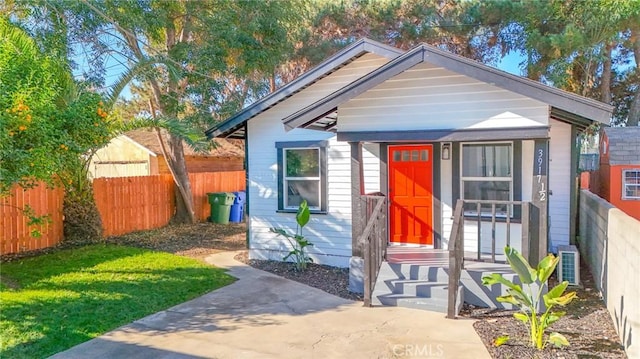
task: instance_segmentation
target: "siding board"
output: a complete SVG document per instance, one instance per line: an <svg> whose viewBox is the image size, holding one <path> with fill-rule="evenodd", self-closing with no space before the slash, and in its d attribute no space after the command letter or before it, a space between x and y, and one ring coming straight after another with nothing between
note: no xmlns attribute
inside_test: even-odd
<svg viewBox="0 0 640 359"><path fill-rule="evenodd" d="M387 81L340 106L338 110L339 116L338 131L399 130L444 129L458 129L470 127L498 117L502 119L491 126L509 126L513 118L525 118L531 121L531 125L547 125L549 108L546 104L441 68L430 68L431 65L422 64L417 66L417 70L407 71ZM515 114L511 118L505 114Z"/></svg>

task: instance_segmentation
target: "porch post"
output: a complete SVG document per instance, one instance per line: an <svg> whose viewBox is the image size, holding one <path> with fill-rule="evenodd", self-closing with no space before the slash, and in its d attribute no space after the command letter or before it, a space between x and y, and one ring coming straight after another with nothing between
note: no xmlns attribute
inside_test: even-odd
<svg viewBox="0 0 640 359"><path fill-rule="evenodd" d="M351 178L352 226L352 254L349 264L349 290L353 292L360 293L364 293L364 246L358 240L363 232L366 225L366 221L361 196L364 190L364 185L362 161L362 142L349 142L351 153Z"/></svg>
<svg viewBox="0 0 640 359"><path fill-rule="evenodd" d="M359 243L358 239L363 232L366 224L362 207L362 201L361 197L364 189L364 184L362 162L362 142L349 142L351 149L351 191L352 213L352 256L363 257L363 243Z"/></svg>
<svg viewBox="0 0 640 359"><path fill-rule="evenodd" d="M537 207L531 209L533 213L537 212L538 216L538 220L536 224L538 225L537 238L530 238L530 256L529 260L533 262L532 265L536 265L538 261L545 257L548 251L548 193L549 143L548 139L536 139L534 146L534 164L533 173L532 206Z"/></svg>

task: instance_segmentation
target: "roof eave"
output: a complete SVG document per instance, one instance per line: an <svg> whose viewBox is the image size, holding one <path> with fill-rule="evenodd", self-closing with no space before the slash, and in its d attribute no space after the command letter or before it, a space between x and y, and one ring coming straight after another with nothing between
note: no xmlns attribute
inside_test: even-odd
<svg viewBox="0 0 640 359"><path fill-rule="evenodd" d="M476 79L534 99L548 104L553 107L575 114L592 121L609 124L613 110L613 106L559 89L541 83L524 77L514 75L467 58L461 57L428 45L422 45L425 50L425 61Z"/></svg>
<svg viewBox="0 0 640 359"><path fill-rule="evenodd" d="M209 139L226 135L231 134L242 126L248 120L322 78L328 75L350 62L355 58L359 57L367 53L373 53L391 59L395 58L401 55L402 51L393 47L365 38L363 38L338 52L315 67L276 91L256 102L230 118L204 132Z"/></svg>
<svg viewBox="0 0 640 359"><path fill-rule="evenodd" d="M392 77L422 62L428 62L447 69L545 103L565 114L571 114L571 116L562 115L562 119L580 126L584 126L584 121L608 124L613 110L612 106L558 89L543 84L529 79L513 75L466 58L452 54L429 45L422 44L366 75L349 85L283 119L283 123L286 131L302 126L306 126L323 113L361 94Z"/></svg>

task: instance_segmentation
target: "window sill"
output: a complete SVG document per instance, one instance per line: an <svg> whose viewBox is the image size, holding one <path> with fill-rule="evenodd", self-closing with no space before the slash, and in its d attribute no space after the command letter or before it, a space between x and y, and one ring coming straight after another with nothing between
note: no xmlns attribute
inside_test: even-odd
<svg viewBox="0 0 640 359"><path fill-rule="evenodd" d="M276 213L290 213L295 214L297 213L297 209L279 209L281 210L276 210ZM310 214L318 214L325 215L329 213L327 211L317 210L310 210Z"/></svg>

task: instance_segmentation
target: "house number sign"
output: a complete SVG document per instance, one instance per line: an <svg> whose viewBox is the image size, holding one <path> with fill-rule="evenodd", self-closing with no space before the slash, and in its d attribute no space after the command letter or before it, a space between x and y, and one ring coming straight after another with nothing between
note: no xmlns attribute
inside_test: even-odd
<svg viewBox="0 0 640 359"><path fill-rule="evenodd" d="M539 140L535 141L534 154L534 177L536 181L534 193L539 194L537 199L541 202L547 201L547 179L548 153L548 148L546 139L542 141Z"/></svg>

